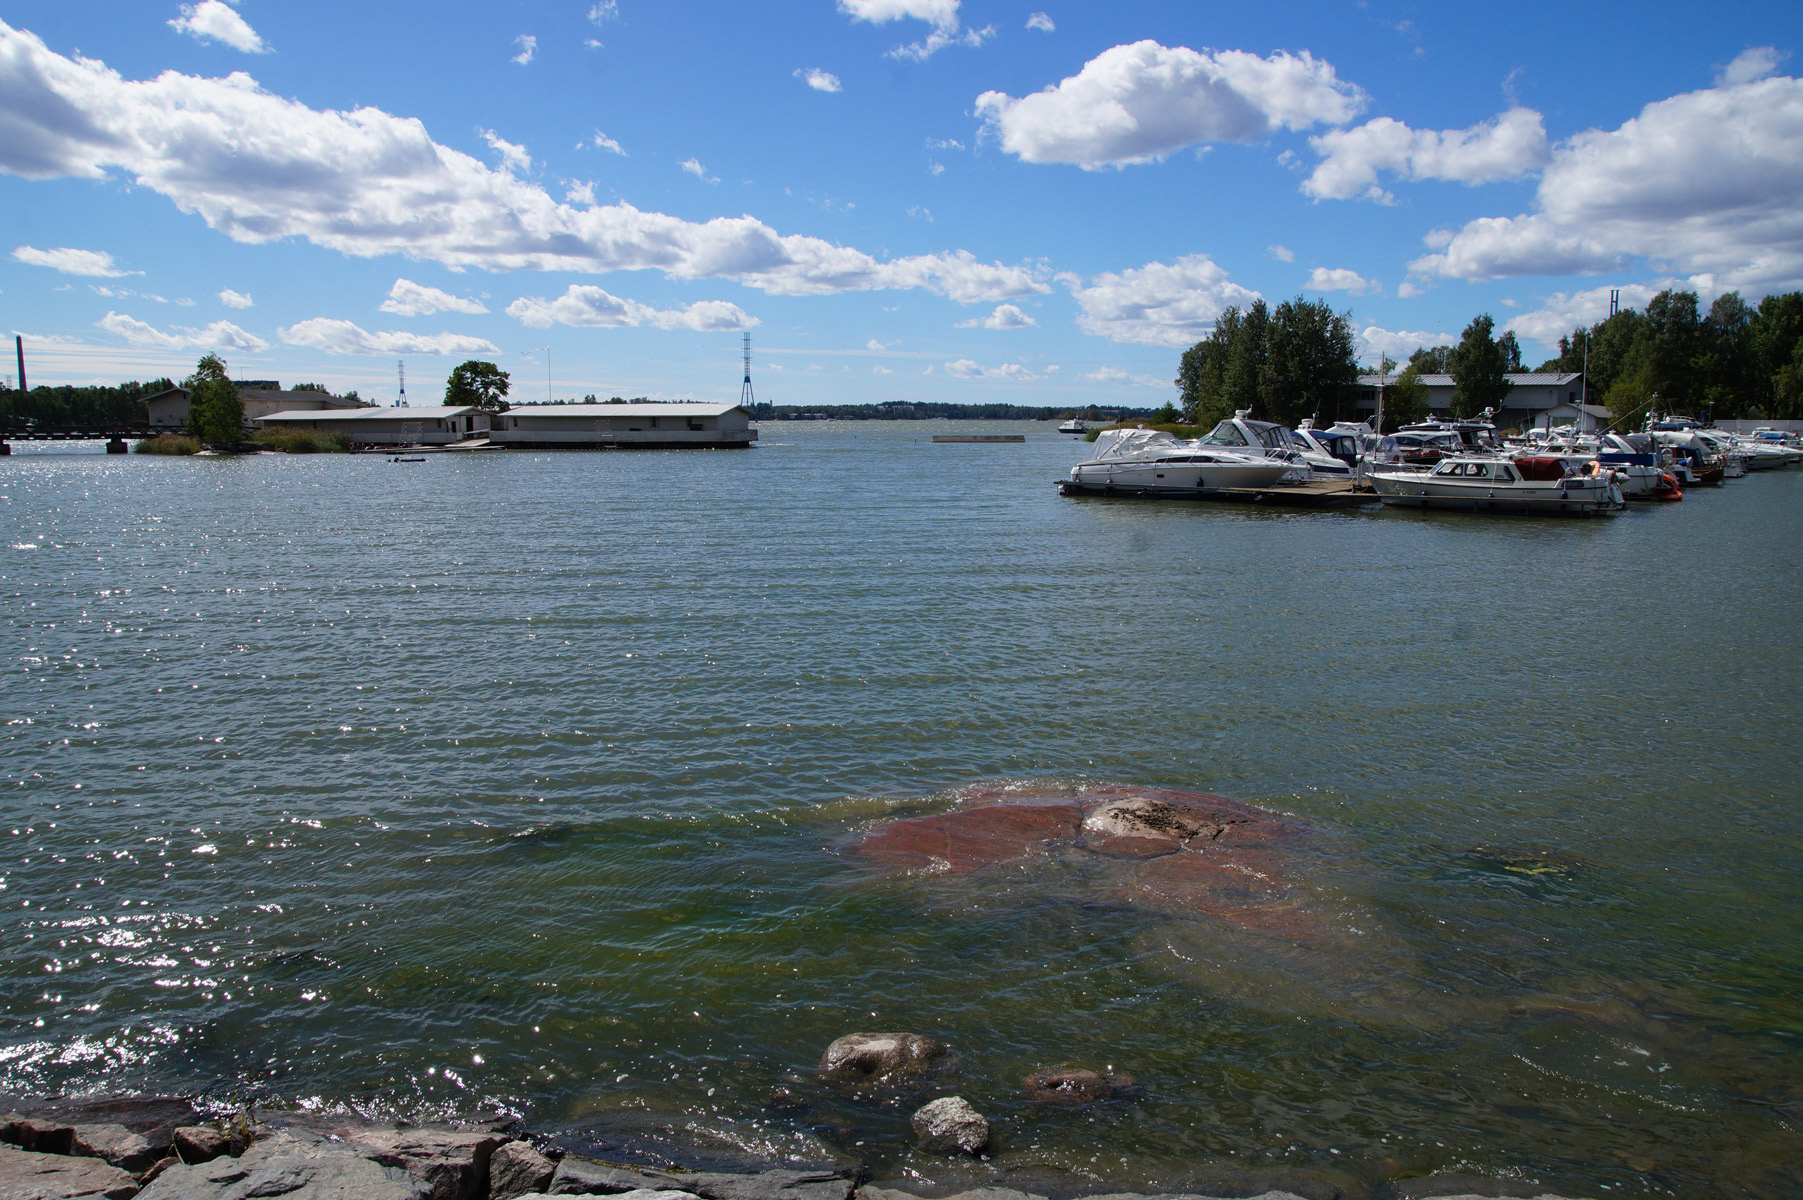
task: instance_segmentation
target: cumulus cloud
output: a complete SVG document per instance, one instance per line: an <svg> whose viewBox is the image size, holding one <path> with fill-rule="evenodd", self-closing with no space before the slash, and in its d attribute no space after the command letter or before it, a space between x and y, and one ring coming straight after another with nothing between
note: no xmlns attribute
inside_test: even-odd
<svg viewBox="0 0 1803 1200"><path fill-rule="evenodd" d="M1781 54L1774 46L1760 46L1745 50L1717 74L1717 85L1735 85L1757 81L1774 73L1788 55Z"/></svg>
<svg viewBox="0 0 1803 1200"><path fill-rule="evenodd" d="M1172 381L1113 367L1102 367L1083 374L1083 379L1096 383L1153 388L1169 388L1173 386Z"/></svg>
<svg viewBox="0 0 1803 1200"><path fill-rule="evenodd" d="M532 328L546 328L554 324L578 327L617 328L647 325L660 329L686 329L700 331L734 331L752 328L760 323L736 305L722 301L699 301L679 310L659 310L632 300L621 299L594 285L571 285L562 296L552 300L536 297L522 297L507 306L506 313Z"/></svg>
<svg viewBox="0 0 1803 1200"><path fill-rule="evenodd" d="M626 154L619 142L609 137L597 129L593 132L592 145L597 148L622 156Z"/></svg>
<svg viewBox="0 0 1803 1200"><path fill-rule="evenodd" d="M1293 262L1295 256L1293 251L1287 247L1280 244L1274 244L1266 248L1267 252L1276 260L1287 263Z"/></svg>
<svg viewBox="0 0 1803 1200"><path fill-rule="evenodd" d="M1305 287L1318 291L1346 291L1355 295L1361 295L1376 286L1354 271L1346 268L1332 269L1317 267L1312 270Z"/></svg>
<svg viewBox="0 0 1803 1200"><path fill-rule="evenodd" d="M486 339L456 334L419 335L404 331L368 332L346 319L314 318L277 331L283 342L336 355L386 356L393 355L499 354L499 348Z"/></svg>
<svg viewBox="0 0 1803 1200"><path fill-rule="evenodd" d="M818 68L798 69L794 73L795 77L802 80L812 89L824 92L835 93L842 91L841 81L836 75Z"/></svg>
<svg viewBox="0 0 1803 1200"><path fill-rule="evenodd" d="M121 337L134 346L174 350L235 350L262 351L269 347L266 341L226 321L218 321L202 329L179 327L164 331L124 314L110 311L97 323L97 327Z"/></svg>
<svg viewBox="0 0 1803 1200"><path fill-rule="evenodd" d="M1352 129L1328 131L1309 140L1323 160L1301 187L1316 199L1346 199L1359 196L1381 203L1394 203L1394 197L1377 183L1380 170L1411 180L1451 180L1471 185L1518 177L1545 165L1551 155L1541 113L1517 106L1489 121L1461 130L1415 130L1392 118L1380 117Z"/></svg>
<svg viewBox="0 0 1803 1200"><path fill-rule="evenodd" d="M1608 285L1574 292L1557 292L1545 298L1539 308L1510 318L1503 327L1542 345L1553 346L1577 327L1592 325L1608 317L1611 291L1619 291L1622 307L1642 309L1658 292L1676 281L1668 280L1655 284L1632 284L1613 287Z"/></svg>
<svg viewBox="0 0 1803 1200"><path fill-rule="evenodd" d="M840 0L839 10L857 20L878 24L903 19L921 20L933 26L931 33L922 41L896 47L886 54L890 58L924 61L940 50L952 45L979 46L995 32L992 25L976 31L962 29L959 13L959 0Z"/></svg>
<svg viewBox="0 0 1803 1200"><path fill-rule="evenodd" d="M532 159L524 146L506 141L493 131L484 129L478 131L483 140L499 155L504 169L517 174L524 174L530 171Z"/></svg>
<svg viewBox="0 0 1803 1200"><path fill-rule="evenodd" d="M715 184L719 182L718 178L709 176L705 167L697 158L692 157L678 163L681 170L692 175L706 183Z"/></svg>
<svg viewBox="0 0 1803 1200"><path fill-rule="evenodd" d="M520 47L519 52L512 57L511 61L523 66L529 64L535 58L537 47L537 39L535 35L521 34L515 40L515 45Z"/></svg>
<svg viewBox="0 0 1803 1200"><path fill-rule="evenodd" d="M1075 276L1060 277L1082 309L1077 324L1084 332L1122 342L1179 348L1188 347L1209 334L1222 311L1233 304L1243 307L1258 299L1259 294L1230 281L1225 271L1205 255L1191 255L1170 264L1153 262L1139 268L1096 276L1086 283Z"/></svg>
<svg viewBox="0 0 1803 1200"><path fill-rule="evenodd" d="M1018 363L1006 363L993 368L985 368L971 359L960 359L944 364L945 370L955 378L963 380L998 380L1012 382L1029 382L1041 377Z"/></svg>
<svg viewBox="0 0 1803 1200"><path fill-rule="evenodd" d="M251 296L231 289L223 289L217 295L221 303L228 307L236 309L247 309L254 306L254 301Z"/></svg>
<svg viewBox="0 0 1803 1200"><path fill-rule="evenodd" d="M381 311L407 317L415 317L445 311L474 315L488 313L488 309L477 300L459 297L438 288L418 284L404 278L397 278L386 299L380 306Z"/></svg>
<svg viewBox="0 0 1803 1200"><path fill-rule="evenodd" d="M598 26L604 25L608 21L618 19L618 5L617 0L598 0L591 7L588 13L588 20Z"/></svg>
<svg viewBox="0 0 1803 1200"><path fill-rule="evenodd" d="M994 90L978 96L975 111L1007 152L1033 163L1071 163L1091 170L1157 160L1197 143L1258 141L1281 128L1300 130L1319 124L1342 125L1364 108L1364 93L1337 78L1333 66L1306 53L1278 52L1266 58L1238 50L1202 52L1147 40L1110 48L1088 62L1078 74L1040 92L1018 99Z"/></svg>
<svg viewBox="0 0 1803 1200"><path fill-rule="evenodd" d="M1056 27L1051 17L1047 13L1037 11L1030 14L1026 21L1025 28L1048 33L1054 32Z"/></svg>
<svg viewBox="0 0 1803 1200"><path fill-rule="evenodd" d="M1803 208L1795 200L1803 190L1803 80L1781 75L1686 93L1651 103L1617 129L1584 131L1556 147L1540 181L1532 214L1475 219L1456 232L1438 231L1427 239L1432 252L1409 265L1420 274L1476 280L1518 275L1587 273L1614 269L1641 257L1659 269L1684 274L1712 274L1726 287L1770 291L1803 285Z"/></svg>
<svg viewBox="0 0 1803 1200"><path fill-rule="evenodd" d="M22 245L13 250L12 258L25 264L46 267L71 275L111 278L143 273L123 270L117 267L110 253L65 247L44 250ZM1 126L5 118L0 118Z"/></svg>
<svg viewBox="0 0 1803 1200"><path fill-rule="evenodd" d="M1416 349L1456 344L1458 339L1455 335L1444 333L1389 331L1374 325L1362 329L1358 339L1363 352L1362 356L1374 362L1385 356L1404 363Z"/></svg>
<svg viewBox="0 0 1803 1200"><path fill-rule="evenodd" d="M1037 321L1017 306L1010 304L998 305L988 318L976 318L958 323L958 328L984 328L994 330L1006 330L1038 326Z"/></svg>
<svg viewBox="0 0 1803 1200"><path fill-rule="evenodd" d="M210 40L219 42L246 53L267 53L269 48L249 24L225 0L201 0L193 4L182 4L179 17L170 20L168 24L179 32L203 41Z"/></svg>
<svg viewBox="0 0 1803 1200"><path fill-rule="evenodd" d="M577 208L554 201L542 187L432 140L423 124L374 109L320 111L268 93L242 72L214 80L169 71L151 81L128 81L99 62L54 54L36 36L0 23L0 93L10 97L0 116L0 171L27 178L106 178L114 168L239 242L264 243L292 237L357 257L398 254L455 268L587 272L658 270L675 279L722 278L784 296L918 287L963 302L995 302L1048 291L1039 268L980 262L964 250L883 260L818 238L779 233L750 216L692 222L623 204Z"/></svg>

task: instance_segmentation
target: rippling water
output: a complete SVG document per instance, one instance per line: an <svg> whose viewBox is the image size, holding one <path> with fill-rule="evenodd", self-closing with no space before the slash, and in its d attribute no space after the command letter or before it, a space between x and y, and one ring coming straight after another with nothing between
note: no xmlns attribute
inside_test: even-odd
<svg viewBox="0 0 1803 1200"><path fill-rule="evenodd" d="M1081 451L1033 425L1026 445L931 445L932 423L773 425L750 453L494 454L393 465L376 456L203 460L22 453L0 462L0 591L5 595L0 884L0 1093L194 1089L231 1079L283 1100L419 1114L501 1103L546 1128L613 1129L803 1157L847 1150L893 1177L949 1171L904 1150L906 1112L819 1094L807 1073L829 1040L849 1030L905 1029L945 1037L966 1059L961 1091L999 1124L1003 1166L1136 1186L1195 1180L1202 1166L1310 1169L1358 1192L1388 1177L1443 1169L1525 1174L1574 1193L1788 1196L1803 1187L1803 895L1802 736L1803 472L1765 473L1607 521L1575 523L1367 511L1323 514L1057 497L1050 484ZM874 877L837 851L873 822L951 806L960 787L996 780L1153 784L1223 793L1322 825L1346 840L1355 905L1407 953L1345 959L1295 997L1259 962L1218 956L1210 927L1102 903L1005 870L955 882ZM1034 1110L1019 1093L1024 1074L1063 1061L1133 1073L1143 1093L1087 1112ZM1551 854L1555 873L1509 871L1508 854ZM1405 1005L1360 1007L1377 990Z"/></svg>

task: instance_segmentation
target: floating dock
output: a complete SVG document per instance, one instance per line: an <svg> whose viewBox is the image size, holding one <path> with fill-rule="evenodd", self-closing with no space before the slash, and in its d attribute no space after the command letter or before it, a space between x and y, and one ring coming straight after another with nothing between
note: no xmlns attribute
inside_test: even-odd
<svg viewBox="0 0 1803 1200"><path fill-rule="evenodd" d="M1070 496L1106 496L1237 503L1308 509L1335 509L1380 504L1380 497L1369 488L1358 489L1348 480L1316 480L1304 483L1260 488L1152 488L1084 484L1061 479L1057 484L1060 494Z"/></svg>
<svg viewBox="0 0 1803 1200"><path fill-rule="evenodd" d="M1020 434L1008 434L1006 435L932 435L931 441L935 443L1025 443L1025 436Z"/></svg>

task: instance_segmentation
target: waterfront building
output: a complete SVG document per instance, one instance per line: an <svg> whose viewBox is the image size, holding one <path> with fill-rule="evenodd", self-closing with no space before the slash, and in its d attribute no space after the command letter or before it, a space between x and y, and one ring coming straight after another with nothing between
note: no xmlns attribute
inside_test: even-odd
<svg viewBox="0 0 1803 1200"><path fill-rule="evenodd" d="M1542 414L1560 405L1578 405L1584 400L1583 372L1512 372L1504 376L1512 385L1495 413L1494 422L1498 428L1526 427L1546 424ZM1428 391L1428 407L1433 414L1450 415L1456 386L1451 374L1423 374L1418 377ZM1367 374L1359 376L1354 399L1355 419L1370 420L1375 412L1380 383L1395 383L1397 373L1386 376ZM1569 412L1564 419L1567 424L1571 419Z"/></svg>
<svg viewBox="0 0 1803 1200"><path fill-rule="evenodd" d="M248 425L272 414L299 411L352 410L368 406L364 402L315 391L292 391L282 389L278 381L258 380L235 384L244 407L245 420ZM190 390L178 386L152 395L145 400L149 424L154 427L176 430L185 426L191 406Z"/></svg>
<svg viewBox="0 0 1803 1200"><path fill-rule="evenodd" d="M311 409L276 412L260 417L253 424L266 428L306 429L343 434L355 446L446 445L489 434L491 413L473 406L424 406L420 407L363 407L345 410Z"/></svg>
<svg viewBox="0 0 1803 1200"><path fill-rule="evenodd" d="M757 440L749 409L739 403L586 403L519 405L495 417L488 436L494 444L533 449L582 448L746 448Z"/></svg>

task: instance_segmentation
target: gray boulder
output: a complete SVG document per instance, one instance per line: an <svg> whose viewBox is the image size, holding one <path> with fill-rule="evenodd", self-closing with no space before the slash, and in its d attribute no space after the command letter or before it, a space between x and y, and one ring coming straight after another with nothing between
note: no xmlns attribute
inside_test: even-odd
<svg viewBox="0 0 1803 1200"><path fill-rule="evenodd" d="M1034 1102L1063 1107L1080 1107L1109 1097L1135 1086L1132 1076L1107 1074L1081 1067L1066 1065L1040 1069L1027 1076L1023 1083L1026 1093Z"/></svg>
<svg viewBox="0 0 1803 1200"><path fill-rule="evenodd" d="M402 1169L378 1164L347 1143L326 1140L302 1131L278 1130L262 1138L239 1158L220 1157L205 1163L169 1166L138 1194L138 1200L249 1200L278 1197L282 1200L433 1200L433 1186Z"/></svg>
<svg viewBox="0 0 1803 1200"><path fill-rule="evenodd" d="M931 1153L959 1152L976 1155L988 1142L990 1137L989 1122L962 1097L948 1096L932 1101L914 1113L911 1122L920 1148Z"/></svg>
<svg viewBox="0 0 1803 1200"><path fill-rule="evenodd" d="M403 1129L356 1131L350 1141L359 1152L382 1166L401 1169L429 1185L431 1200L475 1200L488 1190L491 1155L510 1138L485 1130L458 1129L440 1126L420 1126Z"/></svg>
<svg viewBox="0 0 1803 1200"><path fill-rule="evenodd" d="M848 1200L856 1185L855 1179L836 1171L773 1170L751 1175L699 1172L671 1176L669 1186L693 1193L707 1200Z"/></svg>
<svg viewBox="0 0 1803 1200"><path fill-rule="evenodd" d="M98 1159L27 1151L8 1144L0 1146L0 1196L7 1200L88 1200L93 1197L108 1200L128 1200L138 1192L138 1185L131 1175Z"/></svg>
<svg viewBox="0 0 1803 1200"><path fill-rule="evenodd" d="M495 1200L509 1200L513 1197L547 1191L558 1165L524 1141L513 1141L502 1145L494 1150L489 1162L489 1176L490 1196Z"/></svg>
<svg viewBox="0 0 1803 1200"><path fill-rule="evenodd" d="M620 1195L646 1189L671 1188L670 1177L657 1173L639 1172L598 1163L572 1155L568 1155L557 1163L551 1183L545 1190L552 1195Z"/></svg>
<svg viewBox="0 0 1803 1200"><path fill-rule="evenodd" d="M946 1045L934 1039L907 1033L852 1033L835 1040L825 1051L818 1068L821 1075L835 1084L854 1087L894 1085L918 1080L956 1067L959 1061Z"/></svg>
<svg viewBox="0 0 1803 1200"><path fill-rule="evenodd" d="M166 1154L167 1146L155 1147L149 1140L118 1123L76 1125L72 1128L71 1154L96 1158L135 1175L148 1169Z"/></svg>
<svg viewBox="0 0 1803 1200"><path fill-rule="evenodd" d="M216 1127L203 1125L176 1128L173 1135L173 1143L177 1156L183 1163L193 1165L205 1163L229 1154L232 1148L232 1139L224 1132Z"/></svg>
<svg viewBox="0 0 1803 1200"><path fill-rule="evenodd" d="M982 1187L961 1192L944 1198L944 1200L1047 1200L1045 1196L1004 1187ZM858 1200L922 1200L908 1192L876 1186L867 1185L858 1189Z"/></svg>
<svg viewBox="0 0 1803 1200"><path fill-rule="evenodd" d="M26 1116L15 1112L0 1118L0 1141L32 1152L65 1155L71 1152L74 1131L66 1122Z"/></svg>

